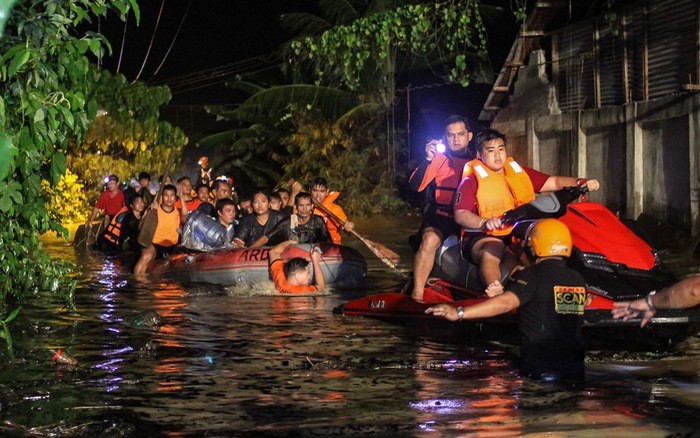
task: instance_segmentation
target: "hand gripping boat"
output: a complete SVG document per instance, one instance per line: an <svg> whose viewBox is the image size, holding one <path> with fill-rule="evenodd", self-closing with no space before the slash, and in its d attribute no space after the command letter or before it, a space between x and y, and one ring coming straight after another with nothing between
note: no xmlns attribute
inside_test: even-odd
<svg viewBox="0 0 700 438"><path fill-rule="evenodd" d="M573 202L586 192L585 188L569 187L556 192L540 195L533 201L504 214L504 222L514 225L512 236L522 240L530 224L539 219L551 217L558 218L568 226L572 235L574 248L568 264L584 276L591 301L586 307L584 318L584 335L589 345L613 344L619 347L620 341L665 346L683 339L700 323L700 309L658 311L651 321L651 330L639 330L639 319L626 321L612 319L611 312L613 301L638 298L676 282L676 278L661 262L655 250L601 204L589 202ZM410 296L410 287L405 288L409 295L398 293L384 293L363 298L342 305L335 311L344 315L361 315L399 322L418 322L423 325L439 318L424 313L424 309L435 303L450 302L458 306L469 306L484 300L484 287L479 280L478 267L462 257L459 239L453 236L447 239L437 253L435 266L432 275L440 279L425 286L424 303L416 303ZM480 326L494 324L515 326L515 312L474 323L465 321L465 325Z"/></svg>
<svg viewBox="0 0 700 438"><path fill-rule="evenodd" d="M189 251L172 254L165 258L152 262L148 269L150 273L188 282L198 282L230 286L240 284L249 285L270 279L268 266L269 258L269 248L247 249L225 249L206 252ZM298 244L287 248L282 254L284 261L298 256L309 260L309 250L316 245L322 252L321 266L327 283L337 288L357 288L363 284L366 273L366 261L358 251L349 247L327 243L318 244Z"/></svg>

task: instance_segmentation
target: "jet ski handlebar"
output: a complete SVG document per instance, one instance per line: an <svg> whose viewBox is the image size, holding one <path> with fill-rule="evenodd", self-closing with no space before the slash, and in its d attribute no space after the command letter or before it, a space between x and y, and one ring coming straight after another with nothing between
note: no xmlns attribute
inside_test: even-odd
<svg viewBox="0 0 700 438"><path fill-rule="evenodd" d="M583 197L590 190L584 185L576 186L565 187L557 191L538 194L534 200L508 211L501 216L501 220L503 224L508 226L512 225L515 226L522 222L530 223L538 219L551 218L557 218L562 216L566 213L568 205L578 199Z"/></svg>

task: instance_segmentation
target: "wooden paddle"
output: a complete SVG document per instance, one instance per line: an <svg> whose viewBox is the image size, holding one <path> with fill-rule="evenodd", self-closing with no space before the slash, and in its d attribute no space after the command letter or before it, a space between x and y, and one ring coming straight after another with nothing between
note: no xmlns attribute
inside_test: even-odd
<svg viewBox="0 0 700 438"><path fill-rule="evenodd" d="M139 225L140 230L138 238L138 242L142 247L146 247L151 244L157 225L157 210L149 207L149 210L144 214ZM174 161L174 149L171 149L165 168L160 186L155 198L156 204L159 204L165 184L165 182Z"/></svg>
<svg viewBox="0 0 700 438"><path fill-rule="evenodd" d="M400 261L400 256L396 253L383 245L370 240L353 229L348 231L359 239L376 256L384 263L393 269L396 269L396 267ZM336 222L344 226L345 222L320 203L317 202L312 199L313 204ZM291 187L295 181L291 179L288 185Z"/></svg>

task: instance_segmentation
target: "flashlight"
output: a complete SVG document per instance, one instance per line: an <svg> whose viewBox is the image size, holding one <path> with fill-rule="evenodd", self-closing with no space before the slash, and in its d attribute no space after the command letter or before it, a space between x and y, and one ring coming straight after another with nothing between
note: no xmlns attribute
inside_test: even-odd
<svg viewBox="0 0 700 438"><path fill-rule="evenodd" d="M109 182L110 178L111 177L107 176L104 178L104 183L107 184Z"/></svg>
<svg viewBox="0 0 700 438"><path fill-rule="evenodd" d="M446 149L446 146L441 142L443 141L439 141L436 145L436 149L438 153L445 153Z"/></svg>

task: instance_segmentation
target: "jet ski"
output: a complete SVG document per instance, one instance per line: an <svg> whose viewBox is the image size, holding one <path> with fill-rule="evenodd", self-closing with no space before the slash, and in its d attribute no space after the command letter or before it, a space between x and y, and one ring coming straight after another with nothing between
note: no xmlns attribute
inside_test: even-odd
<svg viewBox="0 0 700 438"><path fill-rule="evenodd" d="M678 279L662 262L657 251L646 241L603 205L584 200L588 189L584 187L568 187L558 191L539 195L533 201L505 213L502 220L513 227L511 234L511 249L524 239L528 227L535 221L545 218L557 218L566 224L571 231L574 248L567 264L586 278L589 299L584 315L584 337L588 346L602 346L625 349L634 345L659 348L669 347L695 333L700 326L700 308L658 311L648 327L641 330L639 318L626 321L612 319L611 311L614 302L634 299L675 283ZM403 291L375 294L346 303L335 309L336 314L372 317L399 323L424 326L438 323L443 319L424 313L426 308L436 303L449 302L457 306L468 307L489 298L484 295L485 286L479 280L478 267L462 255L460 238L452 236L445 240L437 252L431 281L426 285L423 304L410 298L411 285L407 285ZM516 313L512 313L477 321L463 321L454 326L489 333L512 332L516 331Z"/></svg>

